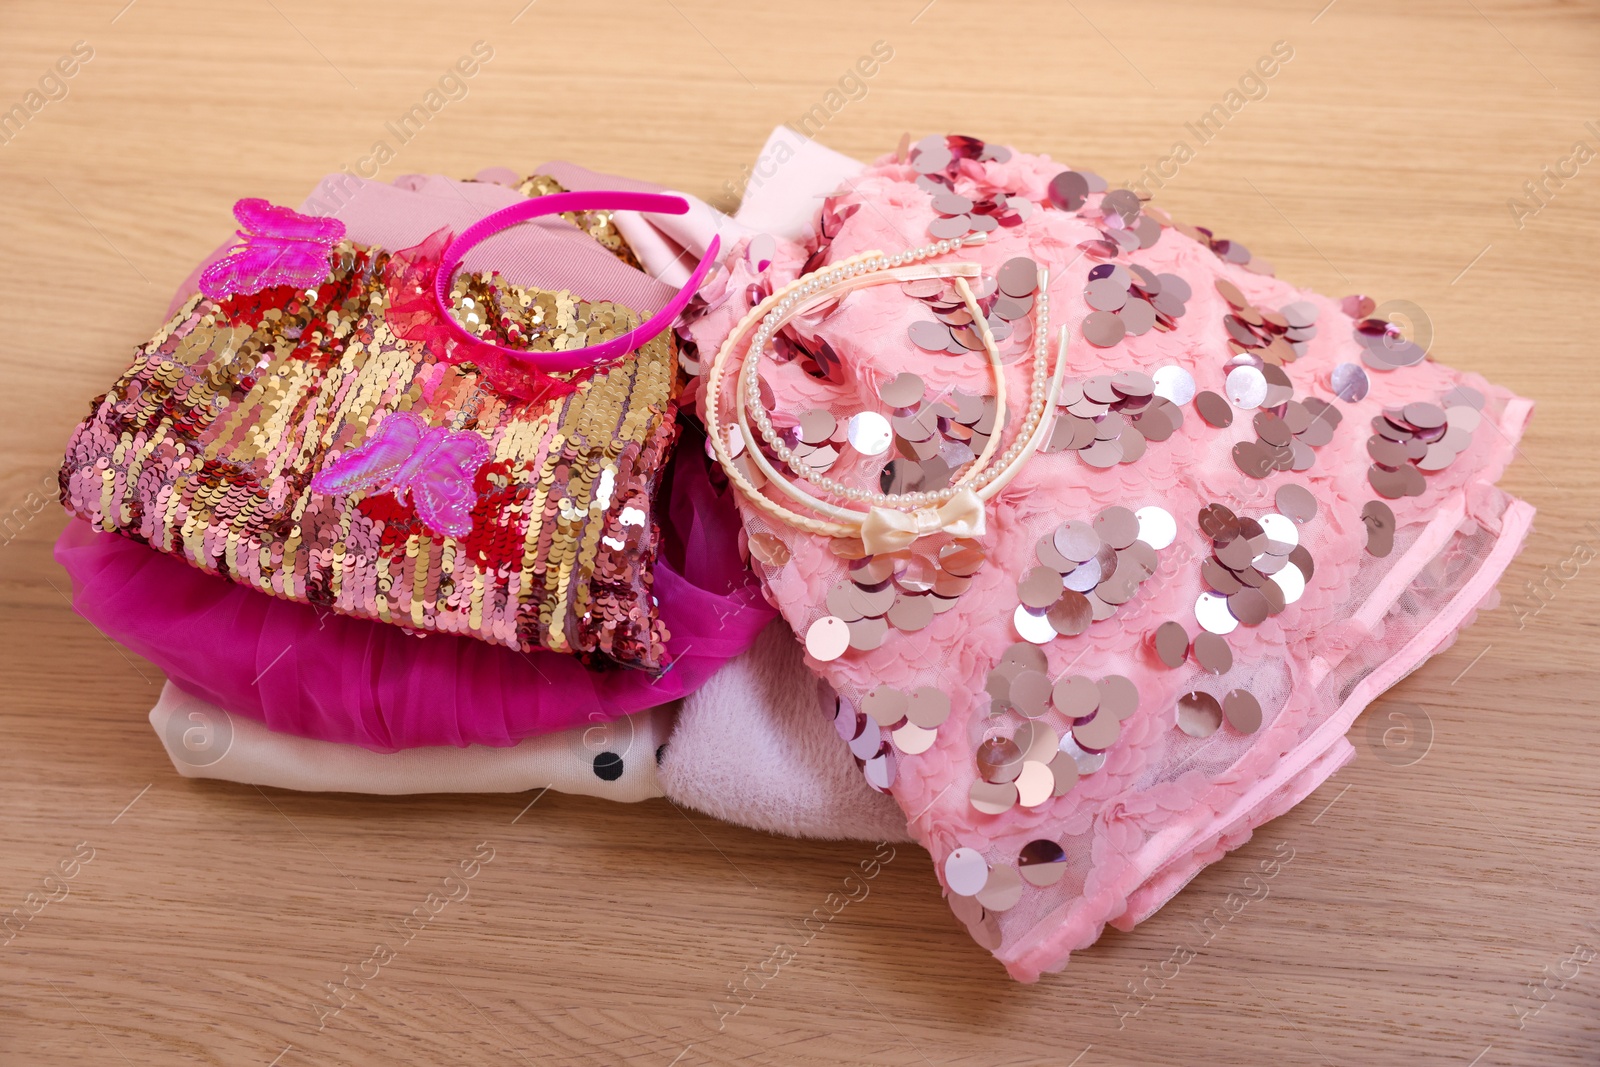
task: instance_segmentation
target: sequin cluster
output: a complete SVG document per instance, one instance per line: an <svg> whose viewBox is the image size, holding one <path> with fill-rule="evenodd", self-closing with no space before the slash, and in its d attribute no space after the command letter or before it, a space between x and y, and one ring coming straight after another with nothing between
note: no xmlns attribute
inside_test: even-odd
<svg viewBox="0 0 1600 1067"><path fill-rule="evenodd" d="M928 279L903 283L902 292L923 302L934 315L933 320L914 321L907 329L912 344L924 350L959 355L982 350L983 342L970 311L952 283L941 279ZM1015 257L1002 264L994 275L984 274L972 282L971 288L993 339L998 344L1011 339L1017 321L1031 314L1038 288L1038 269L1036 261L1028 257Z"/></svg>
<svg viewBox="0 0 1600 1067"><path fill-rule="evenodd" d="M1081 775L1096 772L1121 736L1121 724L1138 710L1139 692L1131 680L1115 674L1097 678L1067 672L1051 680L1044 651L1023 641L1011 646L989 673L985 687L991 698L990 716L1013 714L1022 718L1012 729L995 727L977 744L974 754L977 777L968 793L971 806L982 814L1000 814L1016 806L1032 809L1071 791Z"/></svg>
<svg viewBox="0 0 1600 1067"><path fill-rule="evenodd" d="M1445 470L1471 443L1475 431L1481 422L1482 395L1468 387L1456 387L1437 404L1419 401L1396 408L1386 408L1372 419L1373 434L1368 438L1367 451L1373 462L1368 470L1368 482L1380 496L1390 499L1420 495L1426 488L1423 474Z"/></svg>
<svg viewBox="0 0 1600 1067"><path fill-rule="evenodd" d="M914 550L890 554L865 555L849 560L848 577L835 585L826 596L827 614L807 630L806 645L813 658L830 662L848 650L869 651L880 647L890 628L907 633L924 629L936 615L952 609L987 560L985 550L976 541L956 540L945 545L934 558ZM859 540L835 546L845 553L860 553Z"/></svg>
<svg viewBox="0 0 1600 1067"><path fill-rule="evenodd" d="M1158 379L1138 371L1123 371L1113 375L1095 375L1081 381L1064 380L1058 394L1056 420L1041 452L1073 451L1088 465L1099 469L1134 462L1143 456L1148 442L1164 442L1183 426L1182 402L1163 395ZM1192 378L1175 366L1170 368L1186 380L1192 395Z"/></svg>
<svg viewBox="0 0 1600 1067"><path fill-rule="evenodd" d="M1074 450L1090 465L1102 468L1138 460L1150 440L1164 440L1182 426L1181 406L1192 399L1203 420L1215 428L1231 426L1235 410L1265 409L1255 419L1257 439L1236 443L1232 457L1241 471L1258 480L1277 470L1307 470L1316 462L1312 449L1328 442L1341 415L1324 401L1313 398L1293 403L1294 386L1282 366L1299 358L1316 334L1317 309L1308 301L1294 301L1277 310L1256 308L1233 283L1220 279L1214 284L1231 309L1224 317L1232 354L1226 367L1226 398L1208 390L1195 393L1193 377L1177 366L1161 367L1153 379L1136 372L1066 383L1062 396L1070 420L1058 420L1045 451ZM1192 294L1187 282L1175 274L1156 274L1140 266L1099 262L1088 271L1084 298L1091 309L1079 327L1084 339L1097 348L1109 348L1152 329L1174 330ZM1048 186L1051 205L1101 222L1102 236L1079 245L1090 258L1104 260L1154 244L1165 224L1207 244L1221 259L1271 274L1269 266L1255 261L1241 244L1216 240L1209 231L1183 225L1146 206L1129 189L1110 190L1093 206L1088 199L1106 185L1094 176L1070 170L1057 175ZM1137 382L1137 392L1115 386L1118 382ZM1141 405L1151 396L1158 398L1148 409Z"/></svg>
<svg viewBox="0 0 1600 1067"><path fill-rule="evenodd" d="M814 334L808 337L802 332L800 321L786 322L771 338L772 361L780 365L798 361L802 370L809 376L835 384L842 382L842 362L828 341ZM745 295L747 303L753 307L772 295L771 277L763 277L760 281L747 285ZM837 309L838 303L834 301L811 312L805 325L813 331ZM774 397L764 378L758 377L762 404L770 410L775 406Z"/></svg>
<svg viewBox="0 0 1600 1067"><path fill-rule="evenodd" d="M925 628L935 616L953 608L986 561L985 551L975 541L951 540L933 558L913 550L890 554L863 555L859 539L835 541L834 553L850 561L848 578L836 584L825 599L828 612L806 630L805 645L810 656L826 663L852 650L867 651L880 647L891 628L908 633ZM870 787L885 792L892 787L902 755L918 755L930 749L951 708L949 694L929 685L908 692L881 685L866 695L859 710L841 698L836 710L834 725L855 755ZM789 559L788 549L775 535L759 532L749 537L750 553L770 566L780 566Z"/></svg>
<svg viewBox="0 0 1600 1067"><path fill-rule="evenodd" d="M1057 421L1046 451L1075 450L1089 464L1104 468L1138 459L1148 440L1162 440L1182 425L1181 405L1192 399L1203 420L1217 429L1231 425L1235 410L1266 409L1255 416L1256 440L1237 442L1232 453L1237 467L1257 480L1276 470L1307 470L1316 462L1312 449L1328 443L1342 415L1316 397L1293 402L1294 387L1282 365L1298 360L1317 333L1317 308L1308 301L1294 301L1277 310L1258 308L1231 282L1219 278L1214 286L1230 307L1223 320L1231 351L1226 370L1225 397L1208 390L1195 393L1192 375L1175 366L1158 369L1153 393L1171 401L1138 421L1127 420L1125 411L1093 414L1094 424ZM1211 231L1178 223L1125 188L1107 191L1104 181L1089 173L1067 170L1052 178L1047 195L1052 206L1100 223L1102 235L1079 246L1092 259L1105 260L1156 244L1163 226L1172 227L1209 247L1220 259L1266 275L1272 270L1239 243L1215 238ZM1109 348L1151 329L1174 330L1192 294L1187 282L1175 274L1156 274L1140 266L1099 262L1088 272L1084 297L1090 308L1079 329L1093 347ZM1103 376L1081 383L1068 383L1063 395L1069 413L1081 419L1099 404L1128 406L1129 394L1107 387ZM1091 195L1102 192L1098 205L1089 203ZM1130 436L1125 431L1129 424L1141 432Z"/></svg>
<svg viewBox="0 0 1600 1067"><path fill-rule="evenodd" d="M845 224L862 206L858 203L849 204L842 209L838 207L838 196L824 198L818 214L812 250L801 270L801 274L808 274L827 265L833 240ZM757 304L760 300L751 300L750 305Z"/></svg>
<svg viewBox="0 0 1600 1067"><path fill-rule="evenodd" d="M1039 539L1035 552L1040 565L1025 572L1018 582L1019 603L1013 614L1013 627L1024 641L1037 645L1081 634L1094 622L1113 617L1118 607L1132 599L1142 583L1156 572L1158 551L1169 546L1175 538L1176 524L1165 510L1152 504L1133 511L1121 506L1107 507L1091 523L1079 520L1067 521Z"/></svg>
<svg viewBox="0 0 1600 1067"><path fill-rule="evenodd" d="M1097 348L1113 347L1127 336L1142 336L1153 328L1162 332L1172 331L1186 312L1186 303L1193 296L1190 287L1180 276L1170 273L1157 274L1141 266L1100 263L1089 269L1084 296L1091 311L1084 319L1081 329L1086 340Z"/></svg>
<svg viewBox="0 0 1600 1067"><path fill-rule="evenodd" d="M1234 356L1249 353L1256 357L1251 363L1259 368L1264 363L1279 365L1295 362L1304 353L1317 332L1317 308L1308 301L1293 301L1276 310L1255 307L1232 282L1217 278L1215 288L1232 309L1222 318Z"/></svg>
<svg viewBox="0 0 1600 1067"><path fill-rule="evenodd" d="M609 301L580 299L565 290L553 292L507 285L498 275L457 275L451 292L453 316L467 331L486 341L533 352L569 351L596 344L625 332L638 322L638 316L629 309Z"/></svg>
<svg viewBox="0 0 1600 1067"><path fill-rule="evenodd" d="M885 383L879 395L892 410L887 422L896 454L881 470L878 480L880 490L888 495L944 489L955 473L984 451L1001 418L994 395L979 396L955 389L943 399L931 402L926 399L925 385L920 376L904 373ZM868 412L852 417L849 439L873 446L886 437Z"/></svg>
<svg viewBox="0 0 1600 1067"><path fill-rule="evenodd" d="M938 240L963 238L969 234L990 232L1000 227L1015 227L1030 218L1034 204L1023 196L999 192L988 198L973 199L949 189L933 194L932 206L939 216L928 227L928 236ZM918 157L913 161L922 166L928 161Z"/></svg>
<svg viewBox="0 0 1600 1067"><path fill-rule="evenodd" d="M1030 217L1035 205L1024 196L997 192L988 197L974 199L956 192L954 186L962 160L1006 162L1012 154L1009 148L964 135L930 135L912 144L904 142L898 155L901 160L909 163L917 173L915 184L933 196L932 207L939 216L928 226L928 235L935 240L958 240L972 233L984 233L1020 225Z"/></svg>
<svg viewBox="0 0 1600 1067"><path fill-rule="evenodd" d="M1153 247L1159 239L1162 227L1159 219L1145 212L1143 203L1136 193L1128 189L1107 190L1107 183L1096 174L1068 169L1055 176L1047 186L1047 197L1050 204L1058 209L1071 212L1099 227L1100 237L1079 243L1078 247L1089 259L1110 260L1121 254ZM1088 204L1089 195L1105 193L1095 205Z"/></svg>
<svg viewBox="0 0 1600 1067"><path fill-rule="evenodd" d="M834 723L837 732L847 743L870 787L879 792L888 792L894 783L900 755L919 755L933 746L939 728L948 719L951 709L950 697L941 690L930 686L919 687L909 692L881 684L866 695L858 709L842 698L837 701Z"/></svg>
<svg viewBox="0 0 1600 1067"><path fill-rule="evenodd" d="M312 290L280 287L214 301L195 295L136 355L132 365L74 434L62 472L63 500L100 529L132 535L205 569L277 596L326 605L341 613L426 630L463 634L520 649L544 647L655 669L665 665L665 633L649 591L656 536L649 499L675 436L676 355L670 337L656 338L623 363L554 403L532 406L506 400L485 387L475 367L438 362L423 346L396 338L385 318L387 253L343 242L333 248L329 277ZM388 412L411 412L432 425L485 435L493 455L470 476L475 500L469 534L450 538L423 527L412 504L390 493L325 495L310 491L312 476L338 456L369 441ZM494 278L458 277L454 313L486 337L560 347L584 344L630 327L637 318L628 310L505 285Z"/></svg>
<svg viewBox="0 0 1600 1067"><path fill-rule="evenodd" d="M944 489L958 469L971 462L982 450L995 426L997 410L994 396L979 397L956 390L938 401L928 401L926 382L918 375L904 372L880 386L879 394L890 414L869 410L858 411L841 419L822 408L803 410L779 436L806 471L820 475L833 469L849 448L860 456L875 457L894 450L895 455L882 467L877 479L882 493L897 494ZM730 452L737 462L746 447L742 433L730 427Z"/></svg>
<svg viewBox="0 0 1600 1067"><path fill-rule="evenodd" d="M1315 515L1315 500L1303 487L1284 486L1279 510L1257 518L1239 516L1222 503L1211 503L1199 511L1198 526L1212 552L1201 564L1201 578L1206 588L1197 596L1195 616L1205 630L1218 635L1230 634L1238 625L1257 626L1299 599L1315 570L1311 553L1299 542L1298 525Z"/></svg>
<svg viewBox="0 0 1600 1067"><path fill-rule="evenodd" d="M1251 365L1234 366L1225 380L1226 399L1208 390L1196 394L1195 405L1203 420L1213 427L1224 428L1232 424L1235 410L1257 410L1251 421L1256 439L1236 441L1231 454L1236 467L1246 475L1259 481L1275 471L1306 471L1316 464L1314 450L1328 444L1344 415L1336 407L1317 397L1293 400L1294 390L1288 374L1280 367L1270 364L1259 367Z"/></svg>

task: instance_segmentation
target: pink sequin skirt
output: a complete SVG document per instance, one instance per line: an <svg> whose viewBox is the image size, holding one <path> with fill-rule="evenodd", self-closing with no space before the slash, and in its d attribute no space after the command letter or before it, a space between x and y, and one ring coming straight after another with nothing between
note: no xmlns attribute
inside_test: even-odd
<svg viewBox="0 0 1600 1067"><path fill-rule="evenodd" d="M853 292L759 353L762 402L798 461L849 485L892 491L936 491L973 459L990 433L1014 434L1028 398L1038 271L1047 269L1052 328L1068 327L1066 379L1046 446L988 506L985 534L966 543L935 533L902 552L861 559L861 546L791 529L742 499L748 538L763 549L754 566L796 633L847 626L850 647L811 664L843 697L837 726L873 784L892 793L929 851L957 919L1019 979L1033 981L1097 939L1106 923L1127 927L1153 912L1198 871L1305 796L1353 754L1343 734L1372 699L1449 643L1485 603L1528 532L1533 508L1495 488L1530 415L1531 403L1474 375L1448 369L1381 320L1365 298L1330 299L1280 281L1242 246L1180 222L1085 172L966 138L927 138L904 156L884 158L823 204L815 238L804 248L780 245L766 268L734 248L725 299L689 327L704 362L753 303L804 272L875 249L888 253L981 231L986 241L931 260L981 264L976 290L1007 367L1010 411L992 412L993 381L964 306L939 284L878 285ZM850 433L865 412L893 427L892 444Z"/></svg>

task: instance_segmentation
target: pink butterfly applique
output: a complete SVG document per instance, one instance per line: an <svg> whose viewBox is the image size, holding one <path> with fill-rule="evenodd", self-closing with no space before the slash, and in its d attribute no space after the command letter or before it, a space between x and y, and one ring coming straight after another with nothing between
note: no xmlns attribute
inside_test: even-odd
<svg viewBox="0 0 1600 1067"><path fill-rule="evenodd" d="M391 492L402 501L408 493L422 523L432 531L458 537L466 535L472 527L471 510L477 498L473 484L477 470L490 458L491 450L487 441L475 433L428 427L419 417L408 412L395 412L384 418L372 439L317 473L310 486L314 492L330 494L364 491L371 493Z"/></svg>
<svg viewBox="0 0 1600 1067"><path fill-rule="evenodd" d="M252 294L277 285L292 284L300 288L312 288L329 274L329 251L345 234L345 227L338 219L307 216L257 197L237 200L233 212L243 228L236 233L245 242L206 268L198 280L201 293L215 300L232 295Z"/></svg>

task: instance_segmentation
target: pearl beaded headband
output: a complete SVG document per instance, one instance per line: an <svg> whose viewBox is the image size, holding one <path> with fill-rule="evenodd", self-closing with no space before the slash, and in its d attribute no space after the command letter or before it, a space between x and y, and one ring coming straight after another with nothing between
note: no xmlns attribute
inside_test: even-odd
<svg viewBox="0 0 1600 1067"><path fill-rule="evenodd" d="M1046 378L1048 319L1047 279L1042 279L1035 311L1034 362L1029 405L1019 432L996 463L990 464L1001 436L998 428L983 453L955 483L938 492L889 495L848 488L823 477L807 478L846 500L872 503L866 512L836 504L807 492L778 473L755 444L749 416L756 361L770 339L789 319L849 291L870 285L933 278L951 278L970 311L996 378L996 404L1005 409L1005 376L993 338L965 279L981 273L976 263L918 264L920 260L954 251L963 241L940 241L891 258L875 250L798 278L749 310L712 359L706 378L707 425L713 449L730 478L753 504L786 524L831 537L860 536L869 551L895 551L930 533L943 532L964 538L984 533L983 503L1004 488L1043 441L1048 426L1042 415L1057 395L1065 366L1066 330L1061 333L1055 373ZM732 353L759 320L736 386L734 410L752 463L782 493L825 519L797 512L763 494L734 461L719 411L722 380ZM763 436L792 468L798 467L786 444L777 439L763 408L755 414Z"/></svg>
<svg viewBox="0 0 1600 1067"><path fill-rule="evenodd" d="M918 503L910 494L891 495L846 487L827 477L809 472L775 431L764 407L750 404L750 397L759 391L758 362L772 336L791 319L837 297L842 290L873 284L880 280L868 275L859 275L860 281L808 292L805 284L794 294L807 298L787 309L782 301L763 319L752 340L736 386L735 411L747 442L751 440L749 423L752 416L763 439L789 468L803 479L846 499L890 506L900 503ZM996 405L1003 411L1006 399L1006 381L998 350L974 294L961 273L953 277L956 290L978 326L979 337L996 381ZM950 488L937 494L940 501L953 497L960 487L989 465L998 444L998 435L991 435L982 453ZM941 277L939 268L902 268L891 275L901 282ZM781 479L775 484L795 501L810 506L816 498ZM770 467L763 454L759 466L771 477Z"/></svg>

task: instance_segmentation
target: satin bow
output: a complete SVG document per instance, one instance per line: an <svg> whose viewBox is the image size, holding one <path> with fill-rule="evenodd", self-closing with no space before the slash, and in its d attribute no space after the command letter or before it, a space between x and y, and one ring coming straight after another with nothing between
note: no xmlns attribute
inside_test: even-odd
<svg viewBox="0 0 1600 1067"><path fill-rule="evenodd" d="M920 537L936 533L946 533L957 538L981 537L985 532L985 514L982 500L971 489L963 489L942 506L906 512L879 507L871 508L861 527L861 537L865 550L870 554L888 553L905 549Z"/></svg>

